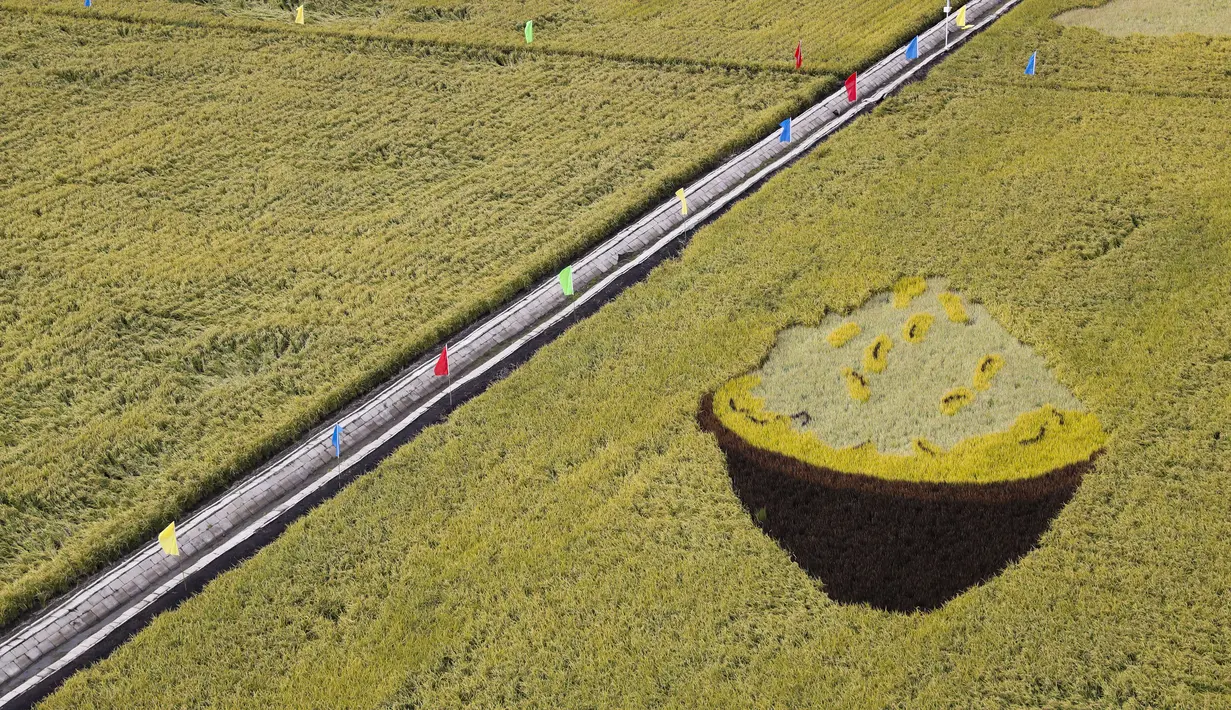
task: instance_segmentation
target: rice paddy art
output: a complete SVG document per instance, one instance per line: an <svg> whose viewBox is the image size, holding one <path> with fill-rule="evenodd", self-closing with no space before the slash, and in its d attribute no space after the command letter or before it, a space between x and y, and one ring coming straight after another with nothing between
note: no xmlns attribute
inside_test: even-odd
<svg viewBox="0 0 1231 710"><path fill-rule="evenodd" d="M786 329L760 369L732 379L703 399L699 419L725 452L734 489L761 528L780 543L808 573L820 579L832 599L897 611L933 610L977 583L989 580L1030 550L1076 490L1106 440L1100 423L1050 371L1042 357L1018 341L981 306L948 289L944 280L910 277L846 316L830 315L817 326Z"/></svg>

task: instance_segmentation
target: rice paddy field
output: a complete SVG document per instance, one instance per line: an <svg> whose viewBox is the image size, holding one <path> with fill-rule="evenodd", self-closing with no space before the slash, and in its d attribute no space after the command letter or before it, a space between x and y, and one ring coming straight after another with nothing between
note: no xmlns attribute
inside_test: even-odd
<svg viewBox="0 0 1231 710"><path fill-rule="evenodd" d="M1231 37L1113 37L1050 19L1073 5L1066 0L1026 0L996 25L696 235L683 254L537 354L528 364L422 435L250 560L144 630L111 657L71 679L41 707L970 707L1231 707L1231 518L1226 513L1231 461L1231 123ZM812 327L913 274L946 279L1041 357L1108 432L1105 451L1031 553L930 613L898 613L834 601L767 535L735 496L721 450L696 421L699 398L762 362L785 327ZM1037 49L1039 74L1023 77L1024 60Z"/></svg>
<svg viewBox="0 0 1231 710"><path fill-rule="evenodd" d="M1091 27L1109 35L1124 36L1134 34L1157 35L1171 35L1183 33L1231 35L1231 4L1217 0L1180 0L1168 3L1161 3L1150 0L1112 0L1105 4L1090 8L1076 8L1057 16L1057 21L1066 25Z"/></svg>
<svg viewBox="0 0 1231 710"><path fill-rule="evenodd" d="M794 69L793 52L798 41L804 44L804 72L846 74L906 42L922 24L936 21L943 14L937 3L920 0L806 0L790 3L779 0L691 0L687 2L643 2L639 0L525 0L515 3L502 0L308 0L305 5L305 33L337 33L532 51L539 50L667 63ZM203 26L234 26L285 30L293 27L297 2L286 0L101 0L85 11L80 0L5 0L0 6L34 8L47 12L102 16ZM527 46L524 31L527 21L533 22L533 42Z"/></svg>
<svg viewBox="0 0 1231 710"><path fill-rule="evenodd" d="M784 13L782 1L745 5L691 3L659 7L595 0L582 5L541 2L515 11L538 17L538 38L527 47L508 3L487 2L463 9L345 0L308 6L308 24L293 25L288 8L271 3L186 3L167 0L105 0L85 9L80 2L3 0L0 14L0 364L0 625L8 623L123 553L436 343L568 259L836 84L835 70L867 64L936 13L919 0L813 3L807 13ZM800 36L808 37L805 72L794 71L790 54ZM810 17L799 26L782 17Z"/></svg>
<svg viewBox="0 0 1231 710"><path fill-rule="evenodd" d="M367 39L144 23L0 10L0 395L0 619L5 621L121 553L437 341L516 292L734 148L767 132L827 80L814 76L690 65L662 65L545 53L523 54Z"/></svg>

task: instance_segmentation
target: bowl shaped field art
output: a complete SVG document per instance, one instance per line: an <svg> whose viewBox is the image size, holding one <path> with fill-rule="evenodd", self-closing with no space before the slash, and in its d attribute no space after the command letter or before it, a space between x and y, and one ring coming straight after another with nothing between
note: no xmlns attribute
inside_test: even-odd
<svg viewBox="0 0 1231 710"><path fill-rule="evenodd" d="M913 277L900 280L891 293L879 294L848 316L829 315L817 328L799 327L783 330L762 368L729 381L702 400L698 421L716 438L726 457L734 489L759 526L782 545L809 574L820 579L831 599L897 611L931 610L995 575L1033 548L1056 514L1068 502L1105 443L1105 435L1098 420L1052 375L1043 359L1008 333L984 308L947 289L943 281Z"/></svg>

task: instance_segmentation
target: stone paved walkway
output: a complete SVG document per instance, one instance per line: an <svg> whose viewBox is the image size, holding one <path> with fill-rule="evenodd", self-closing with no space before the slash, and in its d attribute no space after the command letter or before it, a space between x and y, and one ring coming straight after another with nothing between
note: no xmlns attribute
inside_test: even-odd
<svg viewBox="0 0 1231 710"><path fill-rule="evenodd" d="M573 263L575 298L564 297L554 277L547 279L510 305L460 334L449 346L451 377L434 377L434 352L332 421L177 524L180 557L163 555L155 540L61 598L0 640L0 707L25 707L44 695L75 670L107 653L154 616L273 538L292 520L348 481L371 468L414 433L480 390L500 370L510 368L576 318L617 294L679 240L946 53L945 27L943 21L919 36L919 60L906 61L902 47L859 76L859 101L850 103L843 88L793 118L791 143L781 143L778 130L685 188L690 214L681 216L679 201L673 198L657 207ZM1019 0L975 0L968 5L967 18L974 26L962 32L949 20L948 42L950 49L1000 16ZM334 458L329 439L334 423L343 424L342 458Z"/></svg>

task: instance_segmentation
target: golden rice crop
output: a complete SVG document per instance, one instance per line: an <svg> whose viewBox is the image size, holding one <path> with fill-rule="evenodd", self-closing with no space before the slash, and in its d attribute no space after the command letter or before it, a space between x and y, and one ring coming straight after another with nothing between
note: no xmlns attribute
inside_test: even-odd
<svg viewBox="0 0 1231 710"><path fill-rule="evenodd" d="M904 43L919 27L940 17L940 5L926 0L810 0L751 2L740 0L693 0L667 3L632 0L529 0L513 3L502 0L463 0L436 2L417 0L306 0L306 31L376 34L437 42L476 44L507 48L525 48L524 24L533 19L535 31L531 49L668 62L733 63L793 70L795 44L802 40L805 71L845 74ZM227 20L232 23L291 29L298 0L204 0L194 3L165 0L99 0L87 11L79 0L6 0L5 5L76 14L88 13L196 24Z"/></svg>
<svg viewBox="0 0 1231 710"><path fill-rule="evenodd" d="M1230 94L1221 72L1231 61L1231 41L1193 38L1115 40L1051 22L1064 1L1027 1L939 67L701 231L682 255L536 355L530 362L294 526L278 541L148 628L107 660L70 680L44 707L310 706L321 707L1226 707L1230 698L1231 520L1225 512L1231 456L1231 249ZM733 494L720 451L694 422L700 396L761 362L781 329L847 311L908 273L945 276L1042 357L1108 429L1107 450L1036 550L998 576L928 615L900 615L836 603L757 527ZM1026 57L1039 50L1039 77L1022 77Z"/></svg>
<svg viewBox="0 0 1231 710"><path fill-rule="evenodd" d="M517 291L728 150L769 128L810 95L815 78L700 67L664 67L563 56L502 54L365 40L125 23L0 11L0 387L0 616L3 620L132 545L439 339Z"/></svg>

